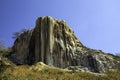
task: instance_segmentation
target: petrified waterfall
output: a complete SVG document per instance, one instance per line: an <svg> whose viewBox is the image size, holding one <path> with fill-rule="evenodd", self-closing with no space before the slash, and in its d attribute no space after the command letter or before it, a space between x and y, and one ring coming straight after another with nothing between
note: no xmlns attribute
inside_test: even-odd
<svg viewBox="0 0 120 80"><path fill-rule="evenodd" d="M110 68L113 68L115 65L113 56L106 54L103 52L99 50L94 50L86 47L78 40L74 34L74 33L68 26L65 21L61 20L62 21L51 18L53 17L46 16L45 17L41 17L37 19L35 28L31 30L26 31L19 36L14 43L13 49L13 53L12 58L13 56L15 60L14 61L20 64L33 64L37 62L41 61L48 65L57 67L64 68L71 66L81 66L85 67L89 70L91 71L98 72L103 71Z"/></svg>
<svg viewBox="0 0 120 80"><path fill-rule="evenodd" d="M28 63L41 61L49 65L53 65L59 67L65 67L71 65L72 65L72 57L75 52L76 47L78 43L77 44L77 40L76 40L73 32L67 25L64 21L59 21L54 19L50 17L41 17L43 18L39 18L36 22L36 26L33 32L33 36L32 34L29 47L28 60L29 58L28 62L29 61ZM79 41L79 45L81 45L82 47L82 45Z"/></svg>

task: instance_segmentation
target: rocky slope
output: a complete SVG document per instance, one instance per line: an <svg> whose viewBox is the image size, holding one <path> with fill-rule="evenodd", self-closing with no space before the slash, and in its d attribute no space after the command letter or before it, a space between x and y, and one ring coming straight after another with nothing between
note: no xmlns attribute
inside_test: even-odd
<svg viewBox="0 0 120 80"><path fill-rule="evenodd" d="M31 65L35 63L40 61L43 62L48 65L57 67L62 68L72 69L77 70L85 70L95 72L103 72L109 69L116 69L120 67L120 61L116 60L115 57L115 56L105 53L100 50L95 50L85 47L74 34L74 33L69 27L64 20L58 20L51 18L53 17L45 16L45 17L41 17L37 19L35 28L31 30L26 31L23 33L15 40L12 53L10 57L15 63L20 64L29 64Z"/></svg>

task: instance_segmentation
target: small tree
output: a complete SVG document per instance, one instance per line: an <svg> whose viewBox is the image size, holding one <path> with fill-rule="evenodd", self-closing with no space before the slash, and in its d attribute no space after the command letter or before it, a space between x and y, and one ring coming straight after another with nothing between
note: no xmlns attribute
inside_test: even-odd
<svg viewBox="0 0 120 80"><path fill-rule="evenodd" d="M13 37L11 38L15 39L19 37L21 33L19 32L14 32L13 35Z"/></svg>
<svg viewBox="0 0 120 80"><path fill-rule="evenodd" d="M14 32L13 35L12 39L13 37L13 39L17 39L21 34L27 31L27 29L22 29L22 30L18 32Z"/></svg>

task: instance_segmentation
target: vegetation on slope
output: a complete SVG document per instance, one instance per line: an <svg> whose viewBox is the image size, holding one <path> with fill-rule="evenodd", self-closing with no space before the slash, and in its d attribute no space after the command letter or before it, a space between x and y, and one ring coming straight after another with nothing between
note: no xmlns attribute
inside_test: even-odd
<svg viewBox="0 0 120 80"><path fill-rule="evenodd" d="M19 66L9 67L5 70L1 72L0 73L0 80L120 80L120 75L119 77L120 71L120 70L115 71L111 71L107 72L104 74L93 74L86 72L74 72L74 73L72 72L64 71L60 69L56 68L46 68L39 71L32 69L30 69L30 66L25 65L23 66Z"/></svg>
<svg viewBox="0 0 120 80"><path fill-rule="evenodd" d="M0 52L0 80L120 80L120 70L117 70L109 71L103 74L99 74L86 72L74 72L66 71L62 69L57 68L49 67L40 62L32 66L24 65L20 65L18 66L9 61L5 56L10 52L10 49L1 49ZM117 56L115 57L119 62L120 58L120 57Z"/></svg>

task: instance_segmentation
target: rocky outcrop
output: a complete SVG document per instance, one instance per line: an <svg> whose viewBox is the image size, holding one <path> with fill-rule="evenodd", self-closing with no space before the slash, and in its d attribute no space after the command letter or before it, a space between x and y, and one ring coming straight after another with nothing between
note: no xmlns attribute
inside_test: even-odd
<svg viewBox="0 0 120 80"><path fill-rule="evenodd" d="M13 53L11 56L14 57L14 61L20 64L30 64L30 65L40 61L43 62L48 65L62 68L66 68L70 66L79 66L79 68L81 68L83 67L91 71L96 72L103 72L108 69L111 69L116 68L116 63L119 64L120 62L114 59L114 58L112 55L106 54L103 52L99 50L95 50L85 47L76 37L73 32L66 23L65 21L61 20L62 21L51 18L53 17L45 16L45 17L41 17L37 19L35 28L32 30L30 30L26 31L19 36L14 43L13 50L14 55Z"/></svg>
<svg viewBox="0 0 120 80"><path fill-rule="evenodd" d="M18 64L22 64L25 63L26 64L28 60L27 61L27 57L29 52L29 46L32 34L33 30L30 30L26 31L20 35L21 36L17 38L14 43L13 50L12 52L15 54L11 54L9 57L12 61Z"/></svg>

